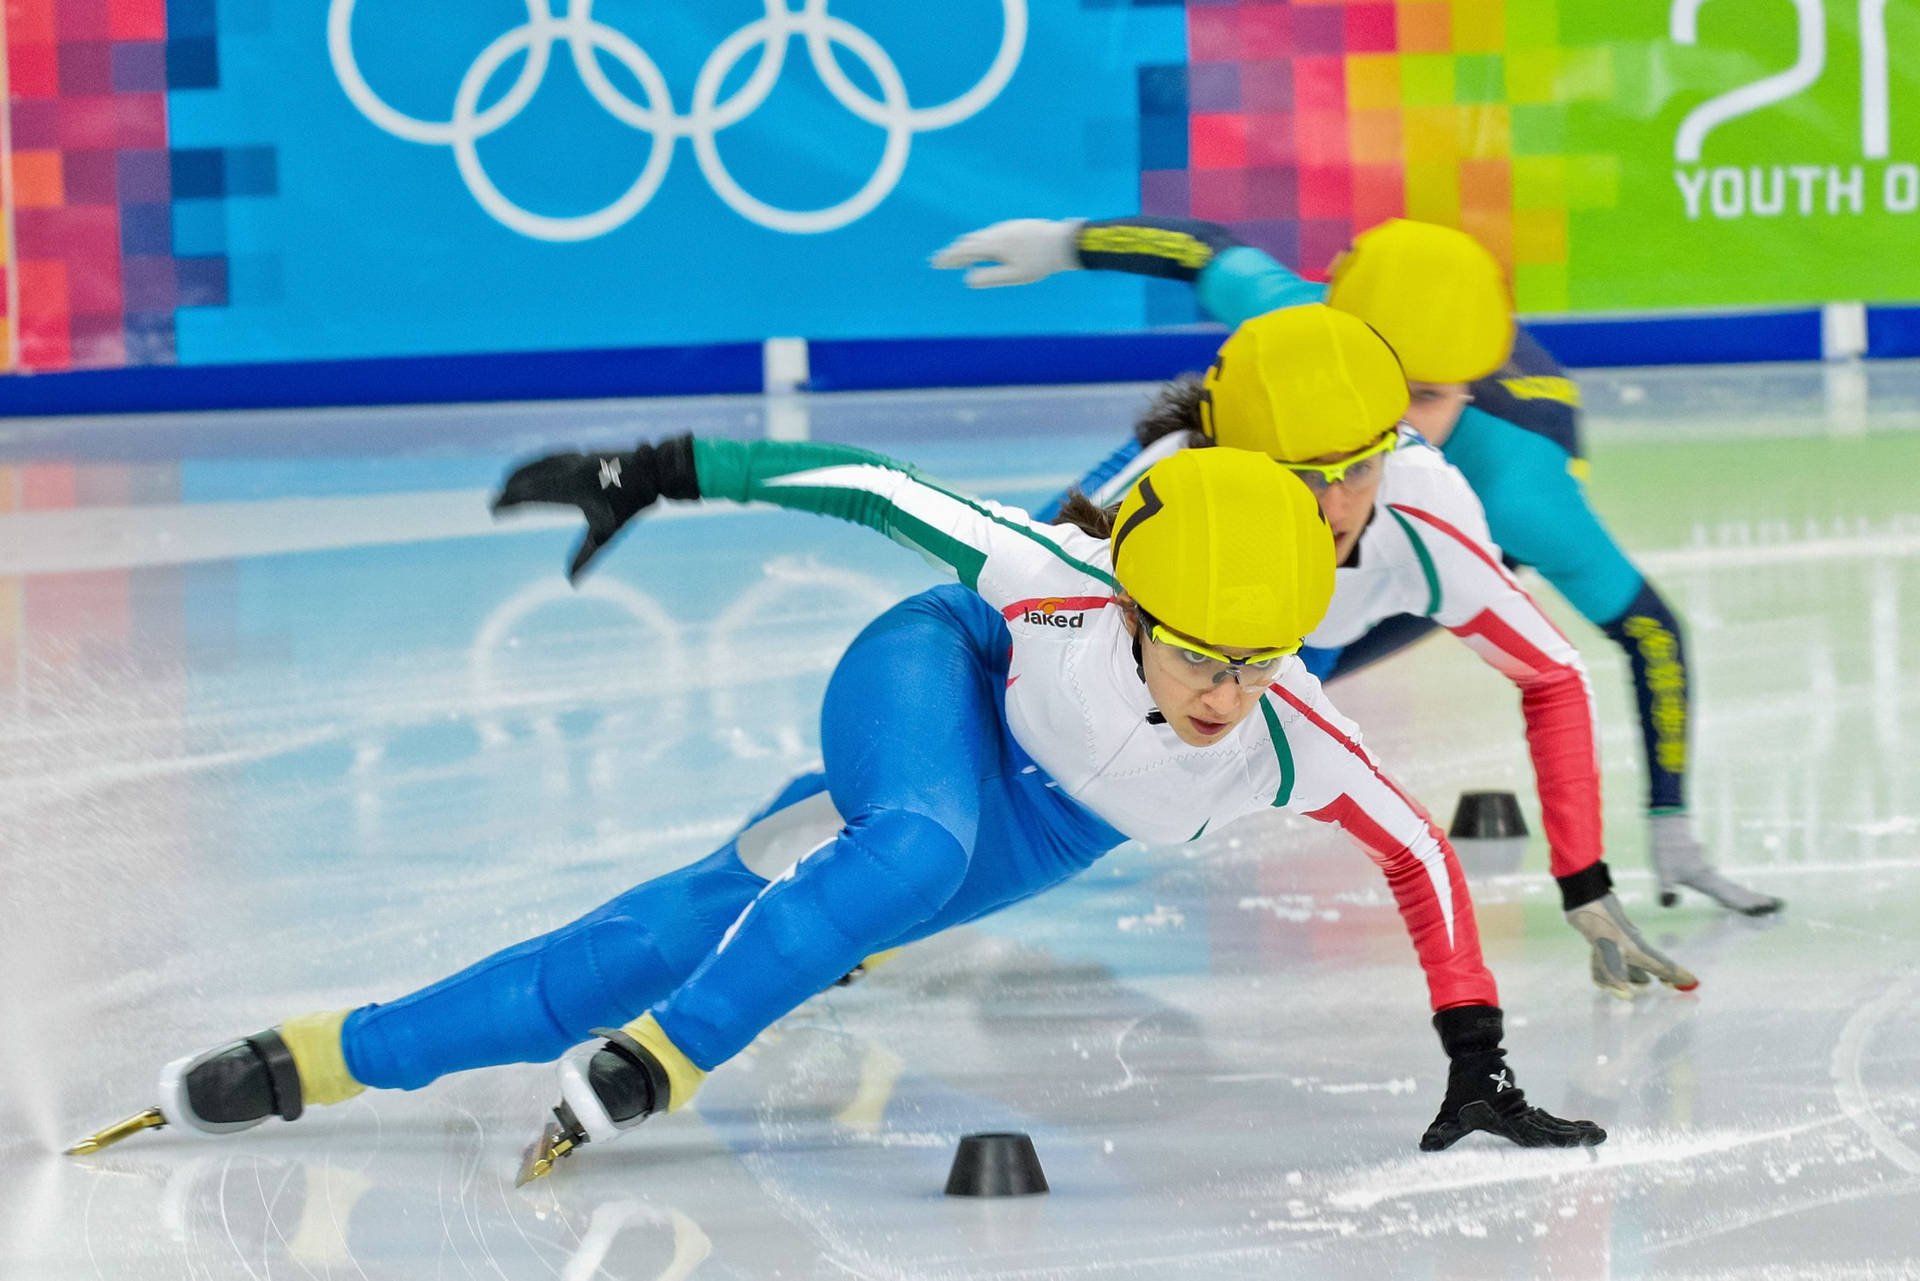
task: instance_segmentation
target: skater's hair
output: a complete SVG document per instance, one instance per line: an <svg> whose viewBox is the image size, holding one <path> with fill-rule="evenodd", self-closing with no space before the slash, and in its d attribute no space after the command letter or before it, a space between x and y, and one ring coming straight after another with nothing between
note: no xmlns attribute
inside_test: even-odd
<svg viewBox="0 0 1920 1281"><path fill-rule="evenodd" d="M1052 523L1070 525L1096 538L1104 540L1110 538L1119 504L1102 507L1077 488L1073 488L1062 504Z"/></svg>
<svg viewBox="0 0 1920 1281"><path fill-rule="evenodd" d="M1175 432L1189 433L1188 447L1208 446L1214 443L1202 432L1200 408L1204 387L1200 375L1189 373L1180 376L1162 386L1135 422L1134 434L1139 445L1148 446ZM1071 525L1097 538L1109 539L1119 504L1102 507L1077 488L1071 491L1051 523Z"/></svg>
<svg viewBox="0 0 1920 1281"><path fill-rule="evenodd" d="M1188 446L1212 445L1213 441L1204 434L1200 407L1204 392L1203 380L1199 375L1188 372L1163 385L1136 421L1134 431L1136 441L1143 446L1148 446L1175 432L1189 432Z"/></svg>

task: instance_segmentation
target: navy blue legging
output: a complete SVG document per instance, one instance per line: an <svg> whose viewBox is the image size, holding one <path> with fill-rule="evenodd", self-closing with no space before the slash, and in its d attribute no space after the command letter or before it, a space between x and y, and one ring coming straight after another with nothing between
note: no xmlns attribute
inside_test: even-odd
<svg viewBox="0 0 1920 1281"><path fill-rule="evenodd" d="M342 1029L346 1062L356 1079L372 1087L417 1088L446 1073L500 1063L549 1061L602 1027L622 1025L651 1008L666 1034L701 1068L712 1068L740 1051L765 1027L878 951L923 938L1037 893L1081 871L1124 837L1058 789L1010 737L1003 710L1010 638L1000 616L970 591L948 585L908 598L869 625L843 655L827 687L822 716L823 771L796 779L740 833L704 860L636 886L567 926L509 948L407 997L354 1010ZM770 882L741 862L740 836L825 789L845 824Z"/></svg>

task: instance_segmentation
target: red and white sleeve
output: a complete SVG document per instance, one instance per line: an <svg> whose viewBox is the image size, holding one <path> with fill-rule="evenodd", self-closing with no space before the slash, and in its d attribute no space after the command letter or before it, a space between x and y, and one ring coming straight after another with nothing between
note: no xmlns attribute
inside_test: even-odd
<svg viewBox="0 0 1920 1281"><path fill-rule="evenodd" d="M1535 772L1553 875L1562 878L1588 870L1603 857L1603 840L1595 703L1587 673L1576 649L1508 572L1491 544L1467 523L1418 506L1396 503L1389 508L1398 515L1432 568L1439 605L1430 615L1520 688L1528 749Z"/></svg>
<svg viewBox="0 0 1920 1281"><path fill-rule="evenodd" d="M1362 745L1354 725L1335 711L1317 682L1302 670L1270 688L1293 761L1294 781L1287 808L1341 828L1364 848L1385 876L1426 975L1433 1010L1473 1004L1498 1005L1497 989L1481 953L1471 899L1456 854L1423 808L1381 772Z"/></svg>

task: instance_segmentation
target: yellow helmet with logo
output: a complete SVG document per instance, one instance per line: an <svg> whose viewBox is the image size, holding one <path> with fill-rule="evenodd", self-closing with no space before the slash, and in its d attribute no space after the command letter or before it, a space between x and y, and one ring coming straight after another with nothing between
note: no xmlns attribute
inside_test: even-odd
<svg viewBox="0 0 1920 1281"><path fill-rule="evenodd" d="M1439 383L1467 383L1491 374L1508 359L1514 340L1513 311L1504 276L1494 256L1465 232L1429 223L1394 218L1362 233L1333 265L1327 304L1365 320L1391 343L1411 380Z"/></svg>
<svg viewBox="0 0 1920 1281"><path fill-rule="evenodd" d="M1204 431L1222 446L1263 452L1283 462L1295 463L1363 449L1400 421L1409 405L1406 377L1391 347L1363 321L1319 303L1269 311L1244 323L1229 336L1205 378L1201 412Z"/></svg>
<svg viewBox="0 0 1920 1281"><path fill-rule="evenodd" d="M1262 453L1227 448L1184 449L1147 470L1119 505L1111 542L1116 579L1143 609L1171 628L1203 643L1254 649L1295 645L1320 623L1332 598L1335 570L1333 540L1317 502L1304 483Z"/></svg>

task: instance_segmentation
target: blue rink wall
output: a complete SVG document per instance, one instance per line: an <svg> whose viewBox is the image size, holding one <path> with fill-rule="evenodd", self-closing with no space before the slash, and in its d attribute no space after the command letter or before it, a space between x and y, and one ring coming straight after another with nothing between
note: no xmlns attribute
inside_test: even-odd
<svg viewBox="0 0 1920 1281"><path fill-rule="evenodd" d="M1216 325L1110 333L866 339L798 339L586 350L514 352L199 366L155 366L0 378L0 416L82 414L753 393L763 391L848 391L1119 382L1165 378L1207 366L1225 331ZM1564 364L1576 368L1687 364L1729 364L1920 356L1920 308L1841 305L1783 311L1534 320L1528 327Z"/></svg>

